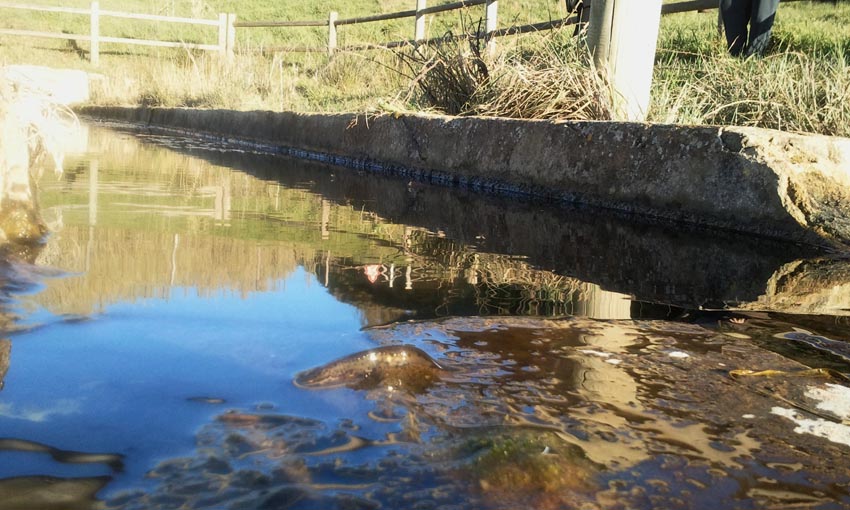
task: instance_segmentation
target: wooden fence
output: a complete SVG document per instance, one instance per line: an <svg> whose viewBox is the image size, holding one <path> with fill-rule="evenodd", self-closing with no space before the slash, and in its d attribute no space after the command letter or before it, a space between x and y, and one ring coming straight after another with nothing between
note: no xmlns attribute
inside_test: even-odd
<svg viewBox="0 0 850 510"><path fill-rule="evenodd" d="M338 12L330 12L328 18L323 20L279 21L236 21L236 14L220 13L218 19L199 19L101 10L97 1L91 2L90 9L40 6L0 2L0 9L18 9L90 16L90 30L88 34L74 34L11 29L0 29L0 35L22 36L65 39L90 42L90 61L97 65L99 58L100 44L107 43L186 48L213 51L232 57L236 43L236 29L295 27L327 27L327 45L321 47L289 46L263 48L267 52L325 52L332 54L338 50L356 51L377 48L391 48L429 44L445 40L445 37L426 39L425 19L429 15L484 5L483 21L484 31L471 36L486 39L491 50L497 37L550 30L580 22L576 16L524 25L498 28L498 0L464 0L428 7L425 0L415 0L415 9L353 18L339 18ZM204 44L105 36L100 33L100 18L109 17L217 27L218 37L216 43ZM403 18L414 18L412 39L383 42L365 43L338 47L337 29L343 26L391 20ZM718 8L718 0L683 0L662 5L662 14L668 14ZM585 0L585 6L589 8L591 0ZM458 37L469 38L468 33Z"/></svg>
<svg viewBox="0 0 850 510"><path fill-rule="evenodd" d="M475 36L490 41L492 49L492 39L498 37L550 30L574 24L580 21L576 16L530 24L498 28L498 0L466 0L430 7L426 7L426 0L416 0L416 9L361 17L339 19L337 12L330 12L328 18L323 20L279 21L244 21L233 24L237 28L308 27L328 27L328 47L302 47L290 46L264 48L270 52L327 52L332 55L335 50L355 51L376 48L393 48L407 46L425 45L446 40L442 37L429 39L425 38L425 16L455 10L484 5L484 31ZM338 47L337 42L338 27L342 26L399 19L414 18L413 39L376 43L357 44ZM668 14L718 8L719 0L685 0L662 5L662 14ZM585 7L589 8L591 0L584 0ZM470 35L461 35L465 38Z"/></svg>
<svg viewBox="0 0 850 510"><path fill-rule="evenodd" d="M224 55L232 55L235 45L234 14L220 13L218 19L200 19L100 10L98 1L90 3L90 9L42 6L6 3L0 2L0 9L16 9L40 12L52 12L66 14L90 16L90 30L88 34L76 34L10 29L0 29L0 35L6 35L86 41L90 43L90 59L93 64L98 65L101 44L108 43L150 46L187 48L218 52ZM218 38L215 44L186 43L181 41L166 41L107 36L100 34L100 21L102 17L107 17L217 27Z"/></svg>

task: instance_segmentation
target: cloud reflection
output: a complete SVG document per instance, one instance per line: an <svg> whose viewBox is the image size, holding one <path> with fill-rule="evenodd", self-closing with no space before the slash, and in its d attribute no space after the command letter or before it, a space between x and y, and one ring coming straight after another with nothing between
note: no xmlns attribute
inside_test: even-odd
<svg viewBox="0 0 850 510"><path fill-rule="evenodd" d="M40 408L27 406L28 407L19 407L13 404L4 403L0 403L0 417L24 420L39 423L44 422L55 416L65 416L79 413L81 407L79 401L70 399L59 399L52 406Z"/></svg>

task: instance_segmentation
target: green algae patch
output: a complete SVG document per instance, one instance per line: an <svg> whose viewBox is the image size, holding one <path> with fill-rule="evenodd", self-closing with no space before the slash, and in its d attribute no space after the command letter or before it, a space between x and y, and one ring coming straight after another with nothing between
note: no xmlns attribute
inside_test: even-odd
<svg viewBox="0 0 850 510"><path fill-rule="evenodd" d="M527 504L534 508L544 508L573 501L580 495L588 495L598 489L594 479L603 468L587 459L580 447L565 442L555 433L518 430L495 437L479 438L468 443L464 448L477 450L459 474L478 486L483 497L491 501L510 501L519 504Z"/></svg>

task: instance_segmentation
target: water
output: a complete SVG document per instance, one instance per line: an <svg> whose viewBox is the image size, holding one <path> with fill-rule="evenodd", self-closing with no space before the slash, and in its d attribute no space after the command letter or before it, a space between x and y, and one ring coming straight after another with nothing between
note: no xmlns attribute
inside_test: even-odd
<svg viewBox="0 0 850 510"><path fill-rule="evenodd" d="M45 246L15 256L3 267L3 340L0 348L0 509L13 508L512 508L850 508L850 407L845 374L850 372L850 268L847 261L798 246L616 217L599 211L520 204L294 160L257 155L187 139L89 127L86 152L69 158L64 176L40 178L39 201L52 233ZM415 346L438 364L406 364L386 349L352 359L347 355L391 345ZM294 385L300 373L321 366L338 384Z"/></svg>

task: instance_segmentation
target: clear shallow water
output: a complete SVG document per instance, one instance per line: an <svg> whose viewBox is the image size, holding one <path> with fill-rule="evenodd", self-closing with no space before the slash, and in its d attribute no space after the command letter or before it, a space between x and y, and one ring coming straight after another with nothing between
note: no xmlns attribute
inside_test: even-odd
<svg viewBox="0 0 850 510"><path fill-rule="evenodd" d="M820 410L811 389L847 385L839 374L799 374L808 366L847 372L849 282L846 262L794 246L628 221L585 210L557 210L516 204L309 163L232 151L184 139L90 129L87 153L70 159L65 176L40 180L40 202L52 234L46 245L5 268L6 367L0 399L0 439L0 508L90 508L99 500L113 508L414 508L675 508L753 507L800 504L826 508L850 506L846 456L850 444L794 432L795 423L772 412L776 406L841 425L841 414ZM293 385L295 374L356 352L399 343L419 347L443 367L424 385L415 382L423 373L401 368L366 388L304 389ZM783 377L734 377L738 369L780 370Z"/></svg>

